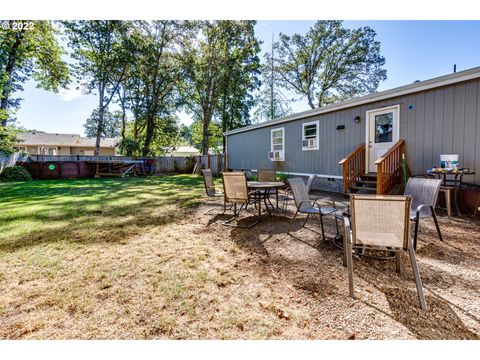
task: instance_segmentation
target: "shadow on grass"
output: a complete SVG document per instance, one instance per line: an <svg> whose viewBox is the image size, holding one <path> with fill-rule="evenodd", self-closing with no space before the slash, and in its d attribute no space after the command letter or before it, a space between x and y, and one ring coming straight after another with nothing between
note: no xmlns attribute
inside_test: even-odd
<svg viewBox="0 0 480 360"><path fill-rule="evenodd" d="M102 179L43 181L2 186L0 192L2 199L2 213L0 213L0 229L5 233L10 229L10 235L0 236L0 251L14 251L24 247L61 241L80 243L101 242L123 242L131 236L138 235L156 226L167 224L181 218L185 210L180 209L198 205L201 192L201 178L187 175L152 178ZM19 226L21 231L17 231L13 226Z"/></svg>

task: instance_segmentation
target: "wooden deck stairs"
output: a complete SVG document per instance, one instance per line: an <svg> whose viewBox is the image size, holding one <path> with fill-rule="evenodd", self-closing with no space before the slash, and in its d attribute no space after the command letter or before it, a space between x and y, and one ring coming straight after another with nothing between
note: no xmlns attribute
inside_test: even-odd
<svg viewBox="0 0 480 360"><path fill-rule="evenodd" d="M377 194L398 194L403 192L404 177L403 174L402 162L405 156L405 140L400 140L395 144L381 157L374 162L377 167L377 173L367 173L365 170L365 153L366 149L365 144L362 144L338 163L342 166L343 184L343 193L350 193Z"/></svg>

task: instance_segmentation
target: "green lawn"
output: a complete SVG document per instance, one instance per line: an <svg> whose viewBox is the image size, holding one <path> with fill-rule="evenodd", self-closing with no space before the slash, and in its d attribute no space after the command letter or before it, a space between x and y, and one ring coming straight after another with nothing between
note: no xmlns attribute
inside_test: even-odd
<svg viewBox="0 0 480 360"><path fill-rule="evenodd" d="M198 199L203 190L202 180L199 176L183 175L143 178L60 180L38 181L23 183L0 183L0 255L25 247L46 243L74 243L79 244L95 241L122 242L129 235L147 230L151 227L174 221L180 213L170 210L174 207L186 207L198 204Z"/></svg>

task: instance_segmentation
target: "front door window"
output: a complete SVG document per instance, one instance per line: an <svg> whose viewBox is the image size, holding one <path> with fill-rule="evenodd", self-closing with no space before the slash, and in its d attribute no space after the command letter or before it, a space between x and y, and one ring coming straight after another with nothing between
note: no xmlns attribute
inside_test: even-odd
<svg viewBox="0 0 480 360"><path fill-rule="evenodd" d="M368 172L377 172L375 161L390 149L399 139L399 106L395 106L369 111L367 114L367 143L368 147L367 162L367 166Z"/></svg>

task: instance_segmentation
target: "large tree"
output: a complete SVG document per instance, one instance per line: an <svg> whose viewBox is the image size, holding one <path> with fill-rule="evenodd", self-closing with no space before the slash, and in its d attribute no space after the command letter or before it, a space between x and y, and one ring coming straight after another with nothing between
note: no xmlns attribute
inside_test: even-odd
<svg viewBox="0 0 480 360"><path fill-rule="evenodd" d="M131 41L133 45L136 60L129 70L126 77L121 86L119 102L123 109L128 109L133 116L133 120L128 126L128 130L123 138L129 137L128 143L136 142L141 148L141 154L145 156L161 152L170 147L178 140L177 120L173 115L180 105L179 86L183 78L182 66L180 51L184 44L194 33L195 23L183 21L165 21L134 21L134 29L131 34Z"/></svg>
<svg viewBox="0 0 480 360"><path fill-rule="evenodd" d="M289 103L293 101L293 99L289 99L281 87L281 79L280 75L276 70L274 60L273 37L272 40L272 48L270 53L264 53L264 62L261 67L262 82L262 86L258 94L257 107L254 114L254 117L257 122L264 120L270 120L288 115L292 113Z"/></svg>
<svg viewBox="0 0 480 360"><path fill-rule="evenodd" d="M69 83L69 74L67 65L62 59L63 50L57 40L58 31L50 21L23 22L11 20L5 23L10 26L0 28L0 124L6 127L8 120L12 118L12 113L20 106L20 99L11 98L14 93L23 90L22 84L29 79L34 79L38 87L52 91L57 91Z"/></svg>
<svg viewBox="0 0 480 360"><path fill-rule="evenodd" d="M344 100L376 91L380 82L386 79L386 71L382 67L386 61L380 53L380 43L375 40L376 32L368 27L353 29L344 28L341 21L319 21L304 35L295 34L291 36L280 34L279 41L275 43L276 59L276 69L281 76L282 83L286 88L306 97L309 105L312 108L324 106L339 100Z"/></svg>
<svg viewBox="0 0 480 360"><path fill-rule="evenodd" d="M222 133L241 126L250 125L250 109L254 106L255 102L253 94L260 86L260 82L259 78L261 65L258 55L260 51L260 45L255 35L254 27L256 21L220 21L218 25L224 39L223 54L225 60L222 67L219 90L220 94L218 106L218 119ZM225 152L226 141L222 136L222 142L223 152Z"/></svg>
<svg viewBox="0 0 480 360"><path fill-rule="evenodd" d="M129 28L130 22L126 21L97 20L93 21L66 21L62 22L68 36L72 58L77 61L73 66L77 78L86 93L98 92L98 118L96 136L95 155L99 155L100 144L105 113L106 110L116 94L119 87L126 75L129 67L135 60L129 41Z"/></svg>
<svg viewBox="0 0 480 360"><path fill-rule="evenodd" d="M185 86L183 87L184 103L187 109L202 126L202 138L201 153L207 155L212 134L212 122L216 118L222 128L228 129L237 126L248 121L248 111L253 104L250 92L258 86L257 74L259 63L257 56L259 49L258 41L255 39L253 29L255 22L249 21L210 21L202 23L202 31L186 50L183 56L185 76Z"/></svg>
<svg viewBox="0 0 480 360"><path fill-rule="evenodd" d="M102 123L101 132L101 138L116 138L120 135L121 129L122 117L123 115L121 111L115 111L111 112L107 109L105 109L104 114L104 118ZM97 136L98 125L99 119L99 113L98 109L94 109L89 117L86 121L84 125L85 130L85 134L87 137L94 138Z"/></svg>

